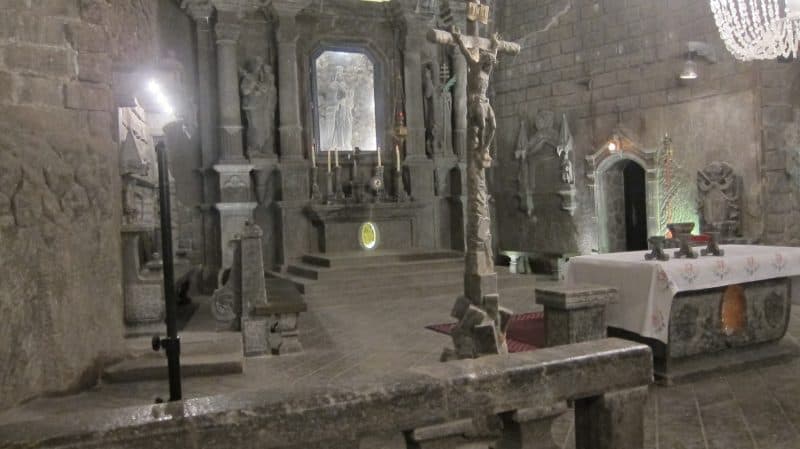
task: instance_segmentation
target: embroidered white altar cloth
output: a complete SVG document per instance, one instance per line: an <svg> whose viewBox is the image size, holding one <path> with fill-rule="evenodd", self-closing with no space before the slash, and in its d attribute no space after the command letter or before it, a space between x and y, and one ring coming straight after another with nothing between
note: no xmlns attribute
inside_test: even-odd
<svg viewBox="0 0 800 449"><path fill-rule="evenodd" d="M579 256L571 258L567 266L566 283L571 284L594 284L615 287L618 291L618 301L607 308L607 326L619 328L668 343L668 325L673 297L680 292L706 289L776 278L800 276L800 248L750 245L721 245L726 254L722 257L706 256L695 259L671 259L665 262L644 260L645 251ZM666 250L671 257L674 250Z"/></svg>

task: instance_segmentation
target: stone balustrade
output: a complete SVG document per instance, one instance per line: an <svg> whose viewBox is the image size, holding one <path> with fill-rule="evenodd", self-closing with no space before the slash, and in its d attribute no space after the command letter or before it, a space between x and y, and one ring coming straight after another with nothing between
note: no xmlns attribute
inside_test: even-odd
<svg viewBox="0 0 800 449"><path fill-rule="evenodd" d="M251 391L170 403L90 413L75 413L37 423L23 423L0 427L0 448L157 448L333 448L386 449L425 448L556 448L548 428L553 419L566 411L568 400L574 404L576 445L577 449L634 449L644 447L643 410L652 376L652 357L649 347L618 339L604 339L523 353L441 363L414 368L369 384L318 391Z"/></svg>

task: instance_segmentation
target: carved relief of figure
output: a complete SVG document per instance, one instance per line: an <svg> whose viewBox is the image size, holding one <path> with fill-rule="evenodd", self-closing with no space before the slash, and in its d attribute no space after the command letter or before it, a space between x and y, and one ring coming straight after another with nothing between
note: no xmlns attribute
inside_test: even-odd
<svg viewBox="0 0 800 449"><path fill-rule="evenodd" d="M322 142L323 148L329 149L338 148L342 151L350 151L352 148L353 124L354 91L347 83L344 78L344 68L338 65L333 79L329 87L328 91L333 93L333 120L330 122L331 128L326 135L330 136L328 141Z"/></svg>
<svg viewBox="0 0 800 449"><path fill-rule="evenodd" d="M275 111L277 103L277 89L275 85L275 79L270 65L265 63L261 57L256 57L248 62L244 69L240 71L240 91L242 98L242 108L245 114L247 125L246 137L247 141L247 151L249 156L270 154L274 152L274 133Z"/></svg>
<svg viewBox="0 0 800 449"><path fill-rule="evenodd" d="M741 223L740 205L741 197L741 178L734 173L733 169L729 164L722 162L712 162L705 169L698 171L697 183L698 189L698 206L701 223L701 231L716 231L721 233L724 238L739 235Z"/></svg>
<svg viewBox="0 0 800 449"><path fill-rule="evenodd" d="M539 110L535 119L535 127L536 131L533 136L529 138L528 122L524 117L520 119L520 129L516 149L514 155L519 164L518 173L518 195L521 201L520 209L532 218L534 212L533 193L535 186L535 179L531 160L547 146L558 149L561 144L559 136L554 127L554 113L546 110ZM564 179L564 165L562 161L562 179ZM565 150L569 149L571 153L572 145L568 149L565 145ZM569 171L572 171L570 166Z"/></svg>

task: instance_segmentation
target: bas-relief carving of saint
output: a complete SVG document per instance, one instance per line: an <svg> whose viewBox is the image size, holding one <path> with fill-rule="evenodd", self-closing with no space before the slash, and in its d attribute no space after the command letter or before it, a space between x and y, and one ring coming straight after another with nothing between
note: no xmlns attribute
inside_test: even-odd
<svg viewBox="0 0 800 449"><path fill-rule="evenodd" d="M242 99L242 109L245 114L247 125L246 135L248 156L271 154L274 150L274 133L275 111L277 103L277 89L275 85L275 79L270 65L265 63L261 57L256 57L248 62L244 69L240 71L240 91Z"/></svg>
<svg viewBox="0 0 800 449"><path fill-rule="evenodd" d="M740 203L741 197L739 176L734 173L733 169L729 164L722 162L713 162L704 169L698 172L697 183L699 196L698 203L702 231L717 231L722 233L724 237L728 237L739 234L741 221L740 210Z"/></svg>
<svg viewBox="0 0 800 449"><path fill-rule="evenodd" d="M562 119L559 143L556 150L559 159L561 170L561 179L564 184L574 185L575 181L572 158L574 147L574 140L571 132L566 114L564 114Z"/></svg>
<svg viewBox="0 0 800 449"><path fill-rule="evenodd" d="M546 148L551 147L557 149L561 145L558 133L554 129L554 113L546 110L541 110L536 114L535 123L536 132L529 138L528 122L524 117L520 119L520 131L518 137L517 145L514 155L519 164L518 175L518 195L522 203L521 208L529 217L533 216L534 209L533 198L533 193L535 186L532 159ZM568 158L567 151L563 151L565 158ZM565 142L564 150L568 149ZM562 181L565 175L562 171ZM562 161L562 170L564 165Z"/></svg>
<svg viewBox="0 0 800 449"><path fill-rule="evenodd" d="M440 125L439 121L441 116L438 110L439 100L441 93L435 80L438 79L435 75L435 67L433 63L426 63L423 73L423 96L424 100L423 104L424 120L426 131L426 153L431 156L438 153L441 144L440 137Z"/></svg>

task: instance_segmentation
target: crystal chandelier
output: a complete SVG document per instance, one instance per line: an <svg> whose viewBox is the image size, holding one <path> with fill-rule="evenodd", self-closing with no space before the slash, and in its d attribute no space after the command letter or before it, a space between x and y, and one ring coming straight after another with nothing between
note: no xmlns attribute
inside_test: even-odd
<svg viewBox="0 0 800 449"><path fill-rule="evenodd" d="M710 0L710 5L723 41L730 52L739 60L771 59L798 55L798 44L800 40L800 0Z"/></svg>

